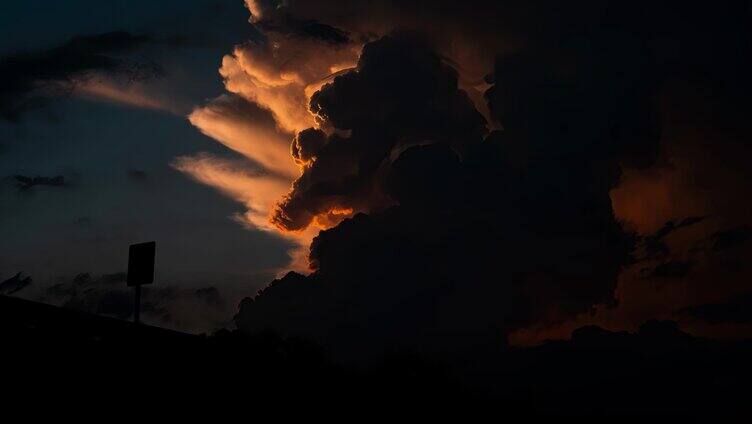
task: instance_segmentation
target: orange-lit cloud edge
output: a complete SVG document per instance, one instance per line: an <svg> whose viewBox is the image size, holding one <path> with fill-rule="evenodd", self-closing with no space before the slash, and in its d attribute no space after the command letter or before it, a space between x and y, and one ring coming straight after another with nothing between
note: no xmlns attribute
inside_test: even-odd
<svg viewBox="0 0 752 424"><path fill-rule="evenodd" d="M232 53L223 57L219 73L229 94L222 95L195 109L188 116L189 122L203 133L247 159L246 166L204 153L176 158L171 165L199 182L213 187L229 197L245 205L247 212L234 218L246 228L270 232L292 242L295 247L289 252L290 262L277 273L282 274L289 270L310 273L307 255L308 247L315 236L323 229L331 228L355 211L332 210L313 220L312 225L301 231L287 231L273 224L271 218L276 206L290 191L293 183L308 164L294 162L290 147L295 134L304 129L318 126L316 118L308 109L310 97L332 78L332 74L355 66L363 44L355 43L335 48L314 40L289 39L272 33L268 34L269 42L262 45L249 43L236 46ZM258 106L273 116L273 124L245 110L238 102L238 97ZM253 9L253 2L248 3L253 16L260 16Z"/></svg>

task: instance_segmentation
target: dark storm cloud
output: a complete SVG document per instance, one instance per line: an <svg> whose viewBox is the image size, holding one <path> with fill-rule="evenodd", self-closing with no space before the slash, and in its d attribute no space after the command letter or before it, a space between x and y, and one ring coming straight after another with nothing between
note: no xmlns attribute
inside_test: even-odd
<svg viewBox="0 0 752 424"><path fill-rule="evenodd" d="M336 209L351 209L366 210L389 203L381 189L379 180L394 151L427 141L442 143L460 148L480 141L485 133L485 121L475 109L466 94L457 88L457 73L432 51L427 43L411 36L395 34L365 46L356 70L336 77L311 98L311 110L327 126L349 133L346 137L337 132L328 137L320 130L308 129L299 133L293 143L292 153L297 162L307 164L301 177L294 182L292 192L279 206L272 221L286 230L299 230L309 225L314 216Z"/></svg>
<svg viewBox="0 0 752 424"><path fill-rule="evenodd" d="M322 144L323 132L306 129L294 142L293 153L299 161L311 160L274 218L285 229L303 228L314 215L335 207L367 210L320 234L311 244L310 261L315 272L308 277L292 273L273 283L254 299L245 299L235 320L242 330L256 330L271 327L287 334L312 336L332 349L356 351L397 347L443 352L502 345L507 332L542 319L560 319L589 309L593 304L611 301L620 269L631 261L632 238L614 219L608 191L618 183L621 160L645 165L653 163L661 127L651 97L655 86L641 42L627 39L602 40L604 47L615 41L622 47L596 61L592 51L574 46L564 57L571 67L563 69L558 57L546 48L499 61L491 78L495 85L486 93L492 114L506 129L486 135L485 123L464 92L458 89L457 73L424 43L403 35L386 37L365 46L356 70L339 76L311 98L311 109L332 133Z"/></svg>
<svg viewBox="0 0 752 424"><path fill-rule="evenodd" d="M677 7L644 2L558 2L424 1L376 2L248 0L254 25L274 41L257 50L255 42L240 45L220 70L229 89L271 110L278 125L297 134L289 150L302 172L271 218L284 232L333 227L319 234L310 247L311 276L289 273L243 303L235 321L244 332L272 328L285 334L311 336L333 349L362 351L405 347L430 350L459 350L499 344L511 332L533 324L548 325L593 311L613 311L614 300L637 299L620 318L628 327L647 318L624 317L636 310L669 314L681 306L652 308L647 297L680 298L657 293L653 279L671 280L664 288L691 293L677 301L696 302L709 277L722 276L727 290L737 284L729 270L738 265L739 248L710 255L716 242L712 232L740 224L728 216L744 217L749 201L734 209L733 200L744 199L747 169L749 128L740 123L748 110L750 41L748 4L734 1ZM636 172L668 173L678 168L690 175L679 192L641 189L616 210L616 194ZM356 48L366 41L356 67L341 57L327 57L340 43L328 31L336 27ZM716 152L722 152L734 182L695 174ZM700 253L672 244L684 237L707 240ZM715 136L702 141L691 125L699 125ZM327 26L305 31L298 25L307 21ZM736 237L723 233L719 243ZM692 207L672 207L684 201Z"/></svg>
<svg viewBox="0 0 752 424"><path fill-rule="evenodd" d="M679 314L702 320L711 324L721 324L725 323L740 324L748 324L752 323L752 293L743 293L729 298L726 302L704 304L685 308L679 311Z"/></svg>
<svg viewBox="0 0 752 424"><path fill-rule="evenodd" d="M51 97L65 93L76 78L81 78L91 71L121 76L130 81L135 81L152 78L160 74L162 69L157 65L150 63L133 63L118 57L151 41L148 37L122 32L110 32L97 35L76 37L62 45L46 50L11 54L0 59L0 118L9 121L17 121L26 109L42 104Z"/></svg>

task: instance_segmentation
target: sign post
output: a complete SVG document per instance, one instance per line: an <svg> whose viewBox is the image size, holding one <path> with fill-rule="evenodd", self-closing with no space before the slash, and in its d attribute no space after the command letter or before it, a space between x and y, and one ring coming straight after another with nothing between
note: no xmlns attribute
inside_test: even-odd
<svg viewBox="0 0 752 424"><path fill-rule="evenodd" d="M127 286L134 287L134 310L133 315L135 324L140 324L141 285L152 284L154 279L155 247L156 243L152 241L143 243L133 244L129 246L129 254L127 278Z"/></svg>

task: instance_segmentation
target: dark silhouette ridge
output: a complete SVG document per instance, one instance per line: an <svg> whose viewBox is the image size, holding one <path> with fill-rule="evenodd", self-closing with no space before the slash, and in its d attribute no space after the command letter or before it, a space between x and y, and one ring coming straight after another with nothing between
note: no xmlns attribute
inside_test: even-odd
<svg viewBox="0 0 752 424"><path fill-rule="evenodd" d="M188 339L195 337L186 333L182 333L157 327L145 326L134 327L131 323L119 319L84 313L74 310L7 296L0 296L0 316L2 320L1 326L5 336L16 337L21 337L32 343L36 341L46 342L65 341L69 343L125 343L132 339L138 339L144 342L158 340L165 343L171 343L173 338Z"/></svg>
<svg viewBox="0 0 752 424"><path fill-rule="evenodd" d="M111 398L130 393L132 380L163 394L205 401L226 401L228 409L244 409L252 402L256 411L278 404L329 410L334 413L396 407L429 408L424 413L459 412L470 414L486 409L500 418L543 416L617 416L621 417L692 416L736 417L749 416L750 411L745 405L747 383L752 376L749 358L752 353L752 342L719 342L696 338L678 330L675 323L668 321L646 322L636 333L612 332L593 326L576 330L570 341L548 342L533 348L508 348L487 356L479 355L464 362L444 363L404 351L396 351L357 366L338 364L328 359L317 345L301 339L283 338L268 332L248 334L223 329L210 336L192 335L86 314L9 297L0 297L0 337L3 341L4 381L8 387L53 389L74 379L85 389L99 388L100 396Z"/></svg>

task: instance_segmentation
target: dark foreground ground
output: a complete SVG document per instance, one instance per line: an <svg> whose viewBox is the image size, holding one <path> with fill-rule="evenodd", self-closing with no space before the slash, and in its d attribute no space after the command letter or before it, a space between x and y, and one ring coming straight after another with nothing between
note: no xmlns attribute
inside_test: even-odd
<svg viewBox="0 0 752 424"><path fill-rule="evenodd" d="M51 398L87 411L92 404L114 401L125 408L133 401L164 405L168 399L180 399L177 407L184 413L201 405L222 410L245 411L252 415L265 410L278 414L349 414L353 421L408 408L421 414L458 413L467 418L481 412L495 421L521 417L545 416L620 417L672 417L741 419L752 416L752 342L724 343L694 338L677 330L670 322L648 322L635 334L609 332L592 326L576 330L571 341L549 343L533 348L501 350L493 360L468 361L461 369L412 355L396 354L366 365L343 367L330 362L314 344L298 340L286 340L271 334L243 335L225 330L211 336L195 336L81 313L8 297L0 297L0 325L3 399L5 406L23 402L43 405Z"/></svg>

